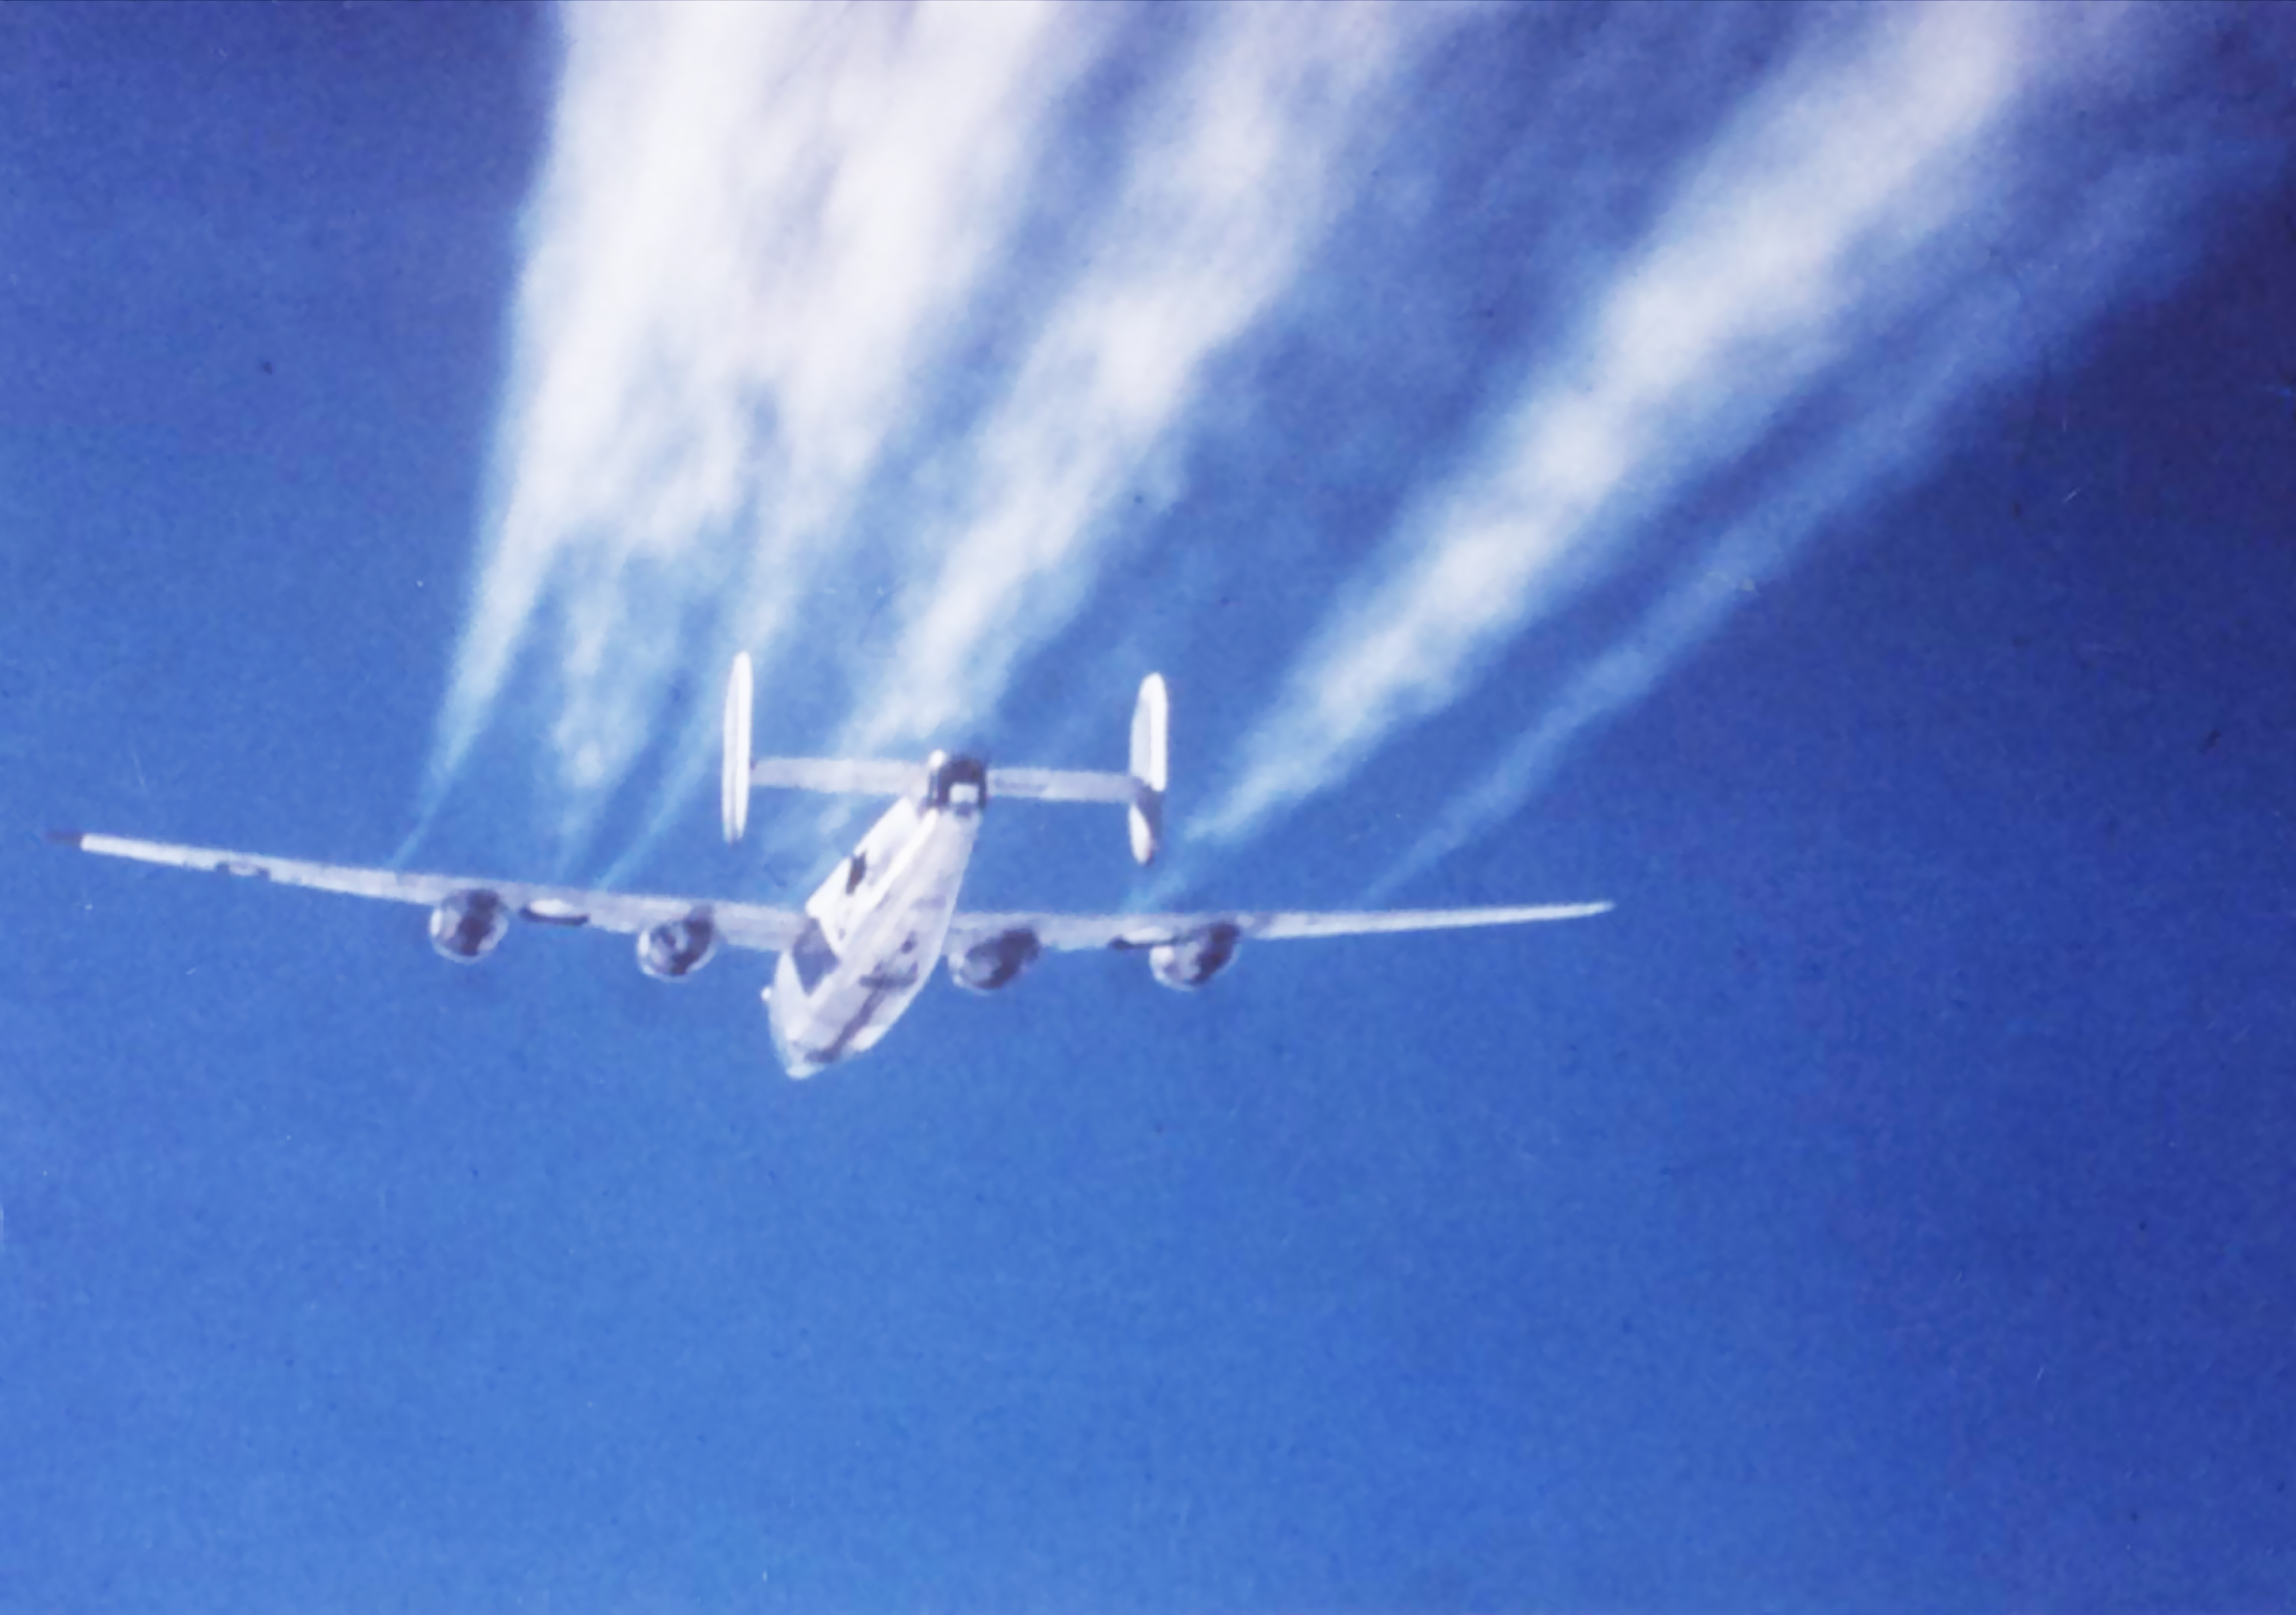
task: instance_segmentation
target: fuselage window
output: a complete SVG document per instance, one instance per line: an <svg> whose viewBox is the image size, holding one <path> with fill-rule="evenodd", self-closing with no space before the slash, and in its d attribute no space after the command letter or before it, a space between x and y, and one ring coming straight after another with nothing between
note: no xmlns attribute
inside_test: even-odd
<svg viewBox="0 0 2296 1615"><path fill-rule="evenodd" d="M828 943L818 919L809 922L791 950L791 957L797 972L801 990L809 996L824 978L836 969L840 960Z"/></svg>
<svg viewBox="0 0 2296 1615"><path fill-rule="evenodd" d="M867 856L865 850L855 852L850 861L849 873L846 884L846 891L849 895L857 889L866 877L867 866Z"/></svg>

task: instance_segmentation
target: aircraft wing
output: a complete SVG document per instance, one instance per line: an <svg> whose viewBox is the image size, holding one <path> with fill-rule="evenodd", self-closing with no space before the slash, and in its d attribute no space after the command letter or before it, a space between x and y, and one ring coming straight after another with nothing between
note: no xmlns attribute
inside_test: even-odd
<svg viewBox="0 0 2296 1615"><path fill-rule="evenodd" d="M1613 906L1609 901L1563 905L1362 912L1271 912L1235 911L1188 914L1124 914L1093 915L1026 913L960 914L953 919L945 951L953 956L981 942L1020 931L1033 934L1042 948L1061 951L1104 948L1142 949L1197 937L1218 928L1231 928L1236 939L1267 940L1409 932L1573 919L1603 914Z"/></svg>
<svg viewBox="0 0 2296 1615"><path fill-rule="evenodd" d="M750 904L676 897L603 892L455 875L408 873L316 863L78 832L54 832L49 839L92 853L184 869L214 872L341 894L430 906L459 892L492 891L509 912L534 922L633 934L703 912L711 919L719 938L727 945L768 952L787 949L806 925L803 914Z"/></svg>

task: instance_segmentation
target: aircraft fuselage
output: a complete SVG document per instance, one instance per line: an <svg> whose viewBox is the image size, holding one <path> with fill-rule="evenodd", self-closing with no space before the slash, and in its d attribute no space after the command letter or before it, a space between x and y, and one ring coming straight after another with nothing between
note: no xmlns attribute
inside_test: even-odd
<svg viewBox="0 0 2296 1615"><path fill-rule="evenodd" d="M775 1051L789 1075L802 1078L874 1045L906 1010L939 963L987 802L986 771L976 760L935 754L922 796L898 799L807 901L805 933L780 959L766 996Z"/></svg>

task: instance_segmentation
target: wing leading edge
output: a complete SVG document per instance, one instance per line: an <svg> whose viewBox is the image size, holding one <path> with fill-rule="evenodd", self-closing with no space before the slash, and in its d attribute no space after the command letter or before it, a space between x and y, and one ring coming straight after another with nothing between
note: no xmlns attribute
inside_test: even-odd
<svg viewBox="0 0 2296 1615"><path fill-rule="evenodd" d="M184 869L217 873L346 895L430 906L460 893L488 890L520 917L540 923L634 934L702 913L710 919L720 939L730 946L770 953L791 947L805 927L804 914L751 904L680 897L616 893L472 877L337 865L79 832L52 832L49 840L96 854Z"/></svg>
<svg viewBox="0 0 2296 1615"><path fill-rule="evenodd" d="M1238 939L1268 940L1412 932L1588 918L1609 911L1614 905L1604 901L1578 904L1362 912L1215 912L1194 914L1068 914L1036 913L959 914L952 922L946 951L953 955L980 943L1022 931L1033 935L1041 947L1059 951L1149 948L1184 941L1216 928L1231 928Z"/></svg>
<svg viewBox="0 0 2296 1615"><path fill-rule="evenodd" d="M762 952L783 952L793 946L808 922L802 913L751 904L676 896L615 893L477 877L333 865L81 832L51 832L48 839L90 853L186 870L217 873L328 892L430 906L472 890L492 892L506 909L532 922L632 934L705 914L726 945ZM1357 912L1218 911L1188 914L959 913L952 921L942 951L952 959L983 943L1024 932L1046 950L1147 949L1189 941L1218 929L1234 939L1271 940L1417 932L1569 920L1599 915L1614 906L1607 901L1578 904Z"/></svg>

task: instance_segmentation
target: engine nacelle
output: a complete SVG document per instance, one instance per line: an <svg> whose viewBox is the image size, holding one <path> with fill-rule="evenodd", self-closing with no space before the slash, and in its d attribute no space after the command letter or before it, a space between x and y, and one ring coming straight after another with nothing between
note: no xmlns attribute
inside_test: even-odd
<svg viewBox="0 0 2296 1615"><path fill-rule="evenodd" d="M641 931L636 939L636 956L640 968L647 976L659 980L678 980L694 972L713 957L718 944L719 935L709 915L697 912Z"/></svg>
<svg viewBox="0 0 2296 1615"><path fill-rule="evenodd" d="M459 963L473 963L496 947L509 928L510 914L498 894L491 890L478 889L455 892L434 906L428 929L434 949L442 956Z"/></svg>
<svg viewBox="0 0 2296 1615"><path fill-rule="evenodd" d="M1201 988L1232 962L1242 939L1238 927L1228 923L1219 923L1202 929L1176 941L1157 946L1150 951L1150 968L1156 980L1169 988L1190 989Z"/></svg>
<svg viewBox="0 0 2296 1615"><path fill-rule="evenodd" d="M949 961L950 975L959 987L976 992L991 992L1007 986L1038 958L1043 948L1035 932L1024 929L1004 932L977 943Z"/></svg>

